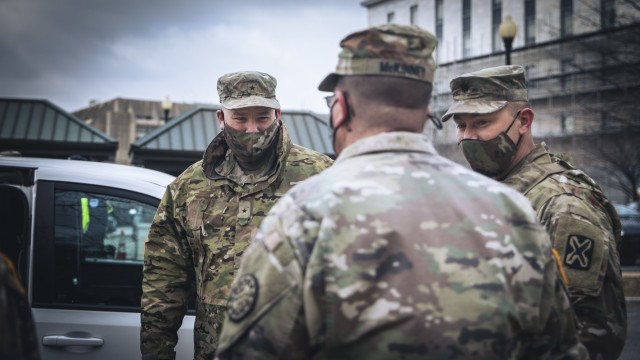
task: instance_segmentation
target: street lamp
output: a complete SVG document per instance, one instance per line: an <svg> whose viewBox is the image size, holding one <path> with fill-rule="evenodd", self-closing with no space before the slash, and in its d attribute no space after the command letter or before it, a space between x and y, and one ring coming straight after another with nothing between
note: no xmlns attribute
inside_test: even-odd
<svg viewBox="0 0 640 360"><path fill-rule="evenodd" d="M517 27L510 16L506 16L502 23L499 25L498 32L502 39L505 47L506 65L511 65L511 54L512 44L517 32Z"/></svg>
<svg viewBox="0 0 640 360"><path fill-rule="evenodd" d="M162 100L161 106L163 110L164 114L164 120L166 124L169 120L169 113L172 107L172 103L169 98L168 95L163 102Z"/></svg>

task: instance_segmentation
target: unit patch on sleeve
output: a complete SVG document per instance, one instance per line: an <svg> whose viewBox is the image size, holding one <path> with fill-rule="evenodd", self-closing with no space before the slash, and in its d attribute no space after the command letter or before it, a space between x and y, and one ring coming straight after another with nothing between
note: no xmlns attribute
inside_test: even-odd
<svg viewBox="0 0 640 360"><path fill-rule="evenodd" d="M228 306L227 313L230 320L234 322L239 322L245 318L253 309L256 303L259 291L259 285L256 277L252 274L246 274L237 279L237 280L233 285L228 302Z"/></svg>
<svg viewBox="0 0 640 360"><path fill-rule="evenodd" d="M595 295L599 293L607 270L610 239L611 233L587 220L571 214L559 214L555 218L550 230L551 237L554 247L559 254L567 278L570 291L588 295Z"/></svg>
<svg viewBox="0 0 640 360"><path fill-rule="evenodd" d="M578 235L569 235L566 244L565 256L564 261L565 265L576 270L588 270L591 266L592 258L594 250L594 241L586 237Z"/></svg>

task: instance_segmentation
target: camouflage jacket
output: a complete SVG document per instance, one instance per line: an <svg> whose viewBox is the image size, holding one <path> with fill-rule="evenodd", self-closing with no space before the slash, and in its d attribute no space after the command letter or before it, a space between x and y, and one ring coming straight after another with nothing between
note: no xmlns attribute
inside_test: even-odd
<svg viewBox="0 0 640 360"><path fill-rule="evenodd" d="M244 258L232 289L217 356L222 359L447 359L586 358L586 350L579 342L569 301L550 254L551 244L544 230L537 222L528 201L510 188L441 157L422 134L391 132L361 139L344 150L331 168L295 187L273 207Z"/></svg>
<svg viewBox="0 0 640 360"><path fill-rule="evenodd" d="M30 307L25 291L21 283L10 259L0 252L0 359L14 359L35 360L40 359L38 347L38 341Z"/></svg>
<svg viewBox="0 0 640 360"><path fill-rule="evenodd" d="M196 295L195 359L211 359L215 351L231 283L241 257L267 212L284 193L297 183L327 168L333 162L329 157L291 143L286 127L282 124L278 140L276 170L265 180L252 183L239 184L216 173L215 167L223 161L228 148L221 132L208 147L202 160L189 167L168 186L152 224L145 245L145 259L143 273L141 347L143 358L173 358L178 329L185 313L191 287L194 286Z"/></svg>
<svg viewBox="0 0 640 360"><path fill-rule="evenodd" d="M615 210L598 185L587 175L548 151L544 143L537 146L534 151L512 170L503 182L521 192L530 200L539 220L546 228L561 259L563 268L567 276L571 301L579 323L581 341L588 349L592 359L617 359L623 348L626 336L626 308L622 285L619 257L619 250L621 231L620 221Z"/></svg>

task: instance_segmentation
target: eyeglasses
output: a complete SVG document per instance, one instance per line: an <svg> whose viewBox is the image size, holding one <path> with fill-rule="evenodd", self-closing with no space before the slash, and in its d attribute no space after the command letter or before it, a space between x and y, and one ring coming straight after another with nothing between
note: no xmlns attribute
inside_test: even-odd
<svg viewBox="0 0 640 360"><path fill-rule="evenodd" d="M330 109L333 106L336 100L336 95L334 94L332 95L326 96L325 99L327 105Z"/></svg>
<svg viewBox="0 0 640 360"><path fill-rule="evenodd" d="M340 91L343 95L345 110L347 114L352 117L356 115L352 108L349 107L348 96L348 95L347 91ZM334 106L337 100L337 97L335 93L333 95L327 96L325 98L326 103L330 110Z"/></svg>
<svg viewBox="0 0 640 360"><path fill-rule="evenodd" d="M429 114L428 117L432 122L437 129L440 130L444 127L443 126L441 119L435 115Z"/></svg>

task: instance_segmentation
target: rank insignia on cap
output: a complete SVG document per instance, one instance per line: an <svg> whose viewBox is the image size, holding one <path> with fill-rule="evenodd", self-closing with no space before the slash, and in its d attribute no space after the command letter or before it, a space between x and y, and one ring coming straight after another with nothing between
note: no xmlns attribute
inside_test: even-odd
<svg viewBox="0 0 640 360"><path fill-rule="evenodd" d="M564 263L571 268L579 270L587 270L590 268L594 247L594 241L586 237L578 235L569 235L567 243L565 253Z"/></svg>
<svg viewBox="0 0 640 360"><path fill-rule="evenodd" d="M228 303L228 308L227 313L230 320L234 322L238 322L244 319L254 308L259 292L259 285L256 277L252 274L246 274L237 279L232 288Z"/></svg>

